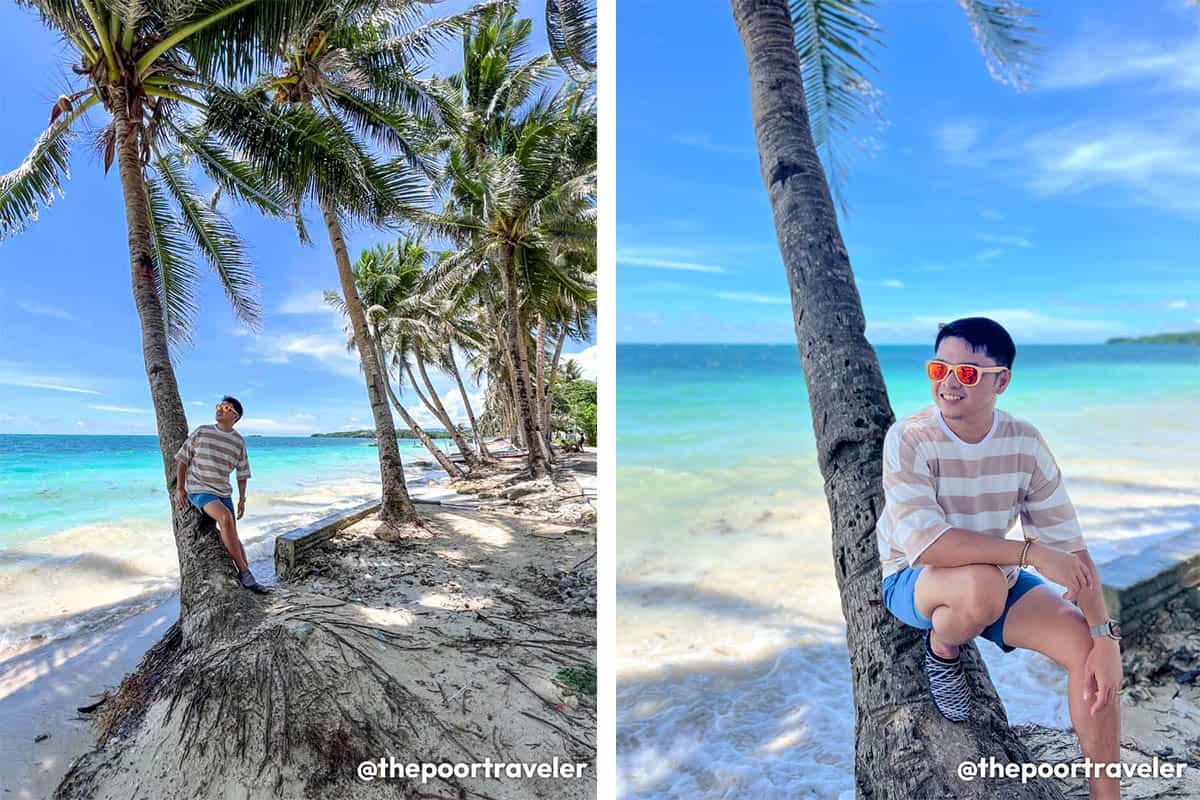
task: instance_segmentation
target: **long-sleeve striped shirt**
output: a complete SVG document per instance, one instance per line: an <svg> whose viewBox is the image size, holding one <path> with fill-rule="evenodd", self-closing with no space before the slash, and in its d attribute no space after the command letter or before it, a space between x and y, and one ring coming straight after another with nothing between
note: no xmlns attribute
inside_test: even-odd
<svg viewBox="0 0 1200 800"><path fill-rule="evenodd" d="M244 438L237 431L225 432L213 424L199 426L188 438L176 454L176 462L188 464L185 480L185 493L210 493L225 497L232 497L229 475L236 468L238 480L251 478L251 472Z"/></svg>
<svg viewBox="0 0 1200 800"><path fill-rule="evenodd" d="M911 564L948 529L957 528L1004 538L1019 517L1026 538L1037 537L1040 542L1071 553L1086 547L1073 506L1068 496L1058 467L1043 437L1030 422L996 409L991 430L980 443L965 443L950 430L935 406L930 406L892 425L885 438L883 463L884 511L876 525L882 575L886 577ZM1017 579L1017 566L1002 566L1011 587Z"/></svg>

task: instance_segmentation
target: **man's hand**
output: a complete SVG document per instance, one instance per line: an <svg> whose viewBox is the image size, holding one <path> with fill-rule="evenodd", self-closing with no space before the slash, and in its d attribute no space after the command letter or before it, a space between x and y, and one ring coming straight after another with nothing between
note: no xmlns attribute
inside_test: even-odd
<svg viewBox="0 0 1200 800"><path fill-rule="evenodd" d="M1084 698L1085 702L1093 701L1088 713L1094 716L1116 700L1123 678L1119 642L1107 636L1095 638L1085 666L1085 685Z"/></svg>
<svg viewBox="0 0 1200 800"><path fill-rule="evenodd" d="M245 512L245 495L239 497L236 518L240 520L243 516Z"/></svg>
<svg viewBox="0 0 1200 800"><path fill-rule="evenodd" d="M187 507L189 502L184 488L180 484L175 493L175 501L176 505L179 510L185 510Z"/></svg>
<svg viewBox="0 0 1200 800"><path fill-rule="evenodd" d="M1063 600L1074 600L1083 589L1098 585L1098 580L1088 565L1075 554L1062 551L1035 542L1029 549L1028 560L1045 578L1068 588L1063 596Z"/></svg>

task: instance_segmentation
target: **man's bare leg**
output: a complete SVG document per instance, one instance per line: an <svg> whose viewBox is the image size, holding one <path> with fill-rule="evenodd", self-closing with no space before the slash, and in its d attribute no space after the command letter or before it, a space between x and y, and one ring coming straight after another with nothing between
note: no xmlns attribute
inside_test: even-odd
<svg viewBox="0 0 1200 800"><path fill-rule="evenodd" d="M240 575L246 573L249 569L248 562L242 545L237 535L236 520L234 516L222 502L214 500L204 505L204 511L216 521L221 541L225 548L236 564Z"/></svg>
<svg viewBox="0 0 1200 800"><path fill-rule="evenodd" d="M953 659L958 655L959 645L972 640L1003 614L1008 590L1006 577L997 567L989 565L966 565L957 567L943 567L927 566L922 569L914 590L914 599L918 611L932 620L934 625L930 638L930 648L940 657Z"/></svg>
<svg viewBox="0 0 1200 800"><path fill-rule="evenodd" d="M1083 754L1093 762L1114 763L1120 761L1120 696L1093 716L1089 711L1094 700L1085 700L1086 662L1094 643L1086 619L1080 610L1060 597L1057 591L1045 585L1033 588L1012 606L1006 618L1003 638L1008 645L1041 652L1068 671L1068 696L1070 714ZM1115 800L1120 797L1119 778L1093 777L1090 781L1090 800Z"/></svg>

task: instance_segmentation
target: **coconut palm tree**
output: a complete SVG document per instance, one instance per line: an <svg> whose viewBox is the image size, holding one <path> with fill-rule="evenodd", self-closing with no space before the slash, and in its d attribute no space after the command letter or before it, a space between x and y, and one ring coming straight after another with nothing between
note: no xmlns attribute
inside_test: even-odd
<svg viewBox="0 0 1200 800"><path fill-rule="evenodd" d="M75 85L52 106L49 124L21 166L0 178L0 239L18 232L61 192L73 142L85 117L101 131L95 140L106 171L115 161L122 188L131 282L169 496L174 496L174 455L189 433L171 359L172 347L186 341L196 310L197 270L191 256L196 253L215 270L237 317L245 324L255 326L258 314L251 267L235 230L219 211L201 198L184 163L196 164L222 191L274 215L287 213L282 191L276 182L233 154L227 144L198 128L195 117L206 112L209 94L227 82L243 79L270 61L271 54L294 34L299 21L328 7L326 0L211 0L202 4L147 0L134 4L112 0L22 0L50 29L61 35ZM219 580L224 553L214 539L199 532L200 514L174 508L173 523L180 561L183 632L186 639L193 640L209 620L219 618L221 606L205 593L238 592Z"/></svg>
<svg viewBox="0 0 1200 800"><path fill-rule="evenodd" d="M835 569L842 600L856 706L856 782L858 796L880 800L919 797L996 797L1001 788L957 781L954 768L961 759L994 756L1003 761L1029 760L1026 750L1009 729L1001 703L974 646L963 645L962 654L977 701L978 719L968 724L950 725L923 697L919 635L888 620L881 599L880 572L874 529L883 505L881 462L883 438L894 417L874 350L864 337L864 314L813 131L836 132L836 120L859 101L855 64L879 29L862 10L868 3L832 2L793 3L783 0L731 0L733 14L746 54L752 93L752 112L764 183L768 192L792 298L797 336L832 522ZM994 74L1020 81L1029 56L1030 13L1016 4L961 1ZM1044 782L1003 786L1003 795L1011 798L1060 797L1058 790ZM896 769L895 752L906 752L905 769Z"/></svg>
<svg viewBox="0 0 1200 800"><path fill-rule="evenodd" d="M595 3L590 0L547 0L545 10L547 34L552 54L559 67L573 80L579 83L590 83L594 80L596 68L596 16Z"/></svg>
<svg viewBox="0 0 1200 800"><path fill-rule="evenodd" d="M464 478L464 473L434 441L412 416L392 388L384 345L384 329L397 306L407 298L414 297L421 277L421 262L399 257L398 252L408 245L406 241L393 246L380 245L363 250L353 269L357 291L364 305L372 347L384 372L385 389L390 400L407 425L446 472L453 478ZM325 298L327 303L347 315L345 300L340 293L327 292ZM348 344L348 349L353 350L356 346L352 332Z"/></svg>
<svg viewBox="0 0 1200 800"><path fill-rule="evenodd" d="M434 82L419 78L425 59L439 42L458 33L477 11L428 22L421 20L426 0L345 0L309 19L305 29L281 46L281 67L243 94L225 93L212 104L207 124L236 142L262 170L287 186L299 220L299 208L310 200L319 205L332 248L342 295L363 372L376 431L382 480L381 518L394 524L418 520L407 490L388 399L388 383L374 348L363 303L357 295L352 265L345 240L344 225L351 220L379 226L399 221L429 201L425 183L435 167L423 150L426 132L449 123L455 109L443 100ZM372 146L400 155L384 163L377 162ZM329 136L328 147L313 146L312 130ZM301 224L301 239L308 236Z"/></svg>

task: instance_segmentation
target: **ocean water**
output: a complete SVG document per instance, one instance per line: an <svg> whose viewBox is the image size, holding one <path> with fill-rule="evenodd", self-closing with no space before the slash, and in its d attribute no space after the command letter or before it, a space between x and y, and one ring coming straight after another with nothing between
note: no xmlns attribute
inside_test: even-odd
<svg viewBox="0 0 1200 800"><path fill-rule="evenodd" d="M618 792L624 798L852 798L854 716L844 626L833 571L829 523L798 352L794 346L617 346L617 546ZM1200 347L1189 346L1020 346L1010 387L998 407L1032 421L1045 436L1060 464L1092 554L1100 567L1154 541L1200 527ZM1012 721L1068 726L1064 673L1040 655L1023 651L1006 655L985 641L980 646ZM930 404L930 385L922 370L930 347L883 346L876 348L897 419Z"/></svg>
<svg viewBox="0 0 1200 800"><path fill-rule="evenodd" d="M0 435L0 659L28 645L32 636L53 639L112 624L161 601L177 588L178 566L158 439L152 436ZM280 533L379 496L380 485L377 451L368 440L253 436L246 439L253 476L248 483L246 515L238 522L239 534L256 575L268 581L273 575L273 541ZM400 441L408 483L415 488L445 473L416 463L433 459L418 441ZM451 453L454 444L438 441Z"/></svg>

